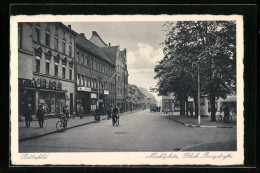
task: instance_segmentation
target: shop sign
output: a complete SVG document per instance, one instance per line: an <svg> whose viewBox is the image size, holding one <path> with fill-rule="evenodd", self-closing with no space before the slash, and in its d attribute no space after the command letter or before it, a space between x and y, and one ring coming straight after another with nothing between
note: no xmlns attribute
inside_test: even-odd
<svg viewBox="0 0 260 173"><path fill-rule="evenodd" d="M104 93L105 95L109 95L109 91L105 90L104 89Z"/></svg>
<svg viewBox="0 0 260 173"><path fill-rule="evenodd" d="M19 86L35 88L49 89L54 90L62 90L62 83L58 81L57 83L57 81L49 80L41 78L33 78L32 80L28 79L23 79L19 78L18 83L19 81Z"/></svg>
<svg viewBox="0 0 260 173"><path fill-rule="evenodd" d="M99 102L103 102L103 99L99 99Z"/></svg>
<svg viewBox="0 0 260 173"><path fill-rule="evenodd" d="M91 93L91 98L97 98L97 94L95 93Z"/></svg>
<svg viewBox="0 0 260 173"><path fill-rule="evenodd" d="M78 87L78 91L84 91L91 92L91 88L85 87Z"/></svg>

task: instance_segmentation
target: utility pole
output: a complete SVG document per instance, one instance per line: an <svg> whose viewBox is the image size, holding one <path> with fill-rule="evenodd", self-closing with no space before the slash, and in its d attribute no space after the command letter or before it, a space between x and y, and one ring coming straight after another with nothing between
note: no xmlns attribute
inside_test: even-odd
<svg viewBox="0 0 260 173"><path fill-rule="evenodd" d="M200 126L200 66L198 62L198 123Z"/></svg>

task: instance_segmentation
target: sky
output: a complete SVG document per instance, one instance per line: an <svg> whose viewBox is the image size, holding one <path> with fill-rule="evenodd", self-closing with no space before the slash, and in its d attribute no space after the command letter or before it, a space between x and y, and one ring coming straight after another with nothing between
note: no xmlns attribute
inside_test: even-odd
<svg viewBox="0 0 260 173"><path fill-rule="evenodd" d="M129 84L133 84L139 87L145 88L149 91L149 87L156 87L157 82L154 78L155 75L154 70L155 65L163 58L163 50L160 44L166 39L165 32L161 30L165 22L161 21L145 21L147 22L139 21L128 21L126 22L64 22L65 26L70 24L73 30L79 33L84 33L87 39L91 39L92 31L96 31L105 43L111 43L111 46L120 46L120 50L127 49L127 63L129 75ZM157 93L152 93L155 97L159 105L162 98L157 96Z"/></svg>

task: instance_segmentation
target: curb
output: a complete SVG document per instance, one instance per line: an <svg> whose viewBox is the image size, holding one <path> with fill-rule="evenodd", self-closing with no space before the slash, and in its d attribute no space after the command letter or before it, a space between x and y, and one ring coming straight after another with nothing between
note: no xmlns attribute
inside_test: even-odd
<svg viewBox="0 0 260 173"><path fill-rule="evenodd" d="M60 131L54 130L56 131L52 131L42 134L28 137L19 139L19 142L25 141L31 139L42 137L47 135L62 132ZM87 122L82 124L74 125L76 126L67 127L66 130L78 127L89 124L96 123L93 121L89 122ZM126 112L121 114L121 116L124 115L137 112L138 111L134 111L132 112ZM100 119L100 121L105 120L107 120L107 118L102 118L104 119Z"/></svg>
<svg viewBox="0 0 260 173"><path fill-rule="evenodd" d="M167 116L164 116L167 118L179 123L185 126L189 127L193 127L194 129L194 127L205 128L234 128L234 126L214 126L200 125L196 125L184 123L174 119Z"/></svg>

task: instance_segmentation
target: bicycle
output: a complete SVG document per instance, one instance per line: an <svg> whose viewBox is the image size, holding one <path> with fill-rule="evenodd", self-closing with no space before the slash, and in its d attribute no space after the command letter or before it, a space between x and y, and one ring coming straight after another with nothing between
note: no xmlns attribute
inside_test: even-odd
<svg viewBox="0 0 260 173"><path fill-rule="evenodd" d="M61 119L56 123L56 127L58 131L63 130L61 129L65 130L67 128L67 124L68 120L65 115L62 114L61 113L59 118Z"/></svg>
<svg viewBox="0 0 260 173"><path fill-rule="evenodd" d="M224 122L228 123L232 121L232 116L230 113L228 119L225 120L224 116L223 116L221 111L219 116L218 114L216 117L216 123L218 123L218 124L222 122Z"/></svg>
<svg viewBox="0 0 260 173"><path fill-rule="evenodd" d="M95 123L100 122L100 115L95 113L94 116L94 121Z"/></svg>
<svg viewBox="0 0 260 173"><path fill-rule="evenodd" d="M115 126L113 125L119 126L119 116L118 115L114 115L112 116L116 116L112 118L112 125Z"/></svg>

